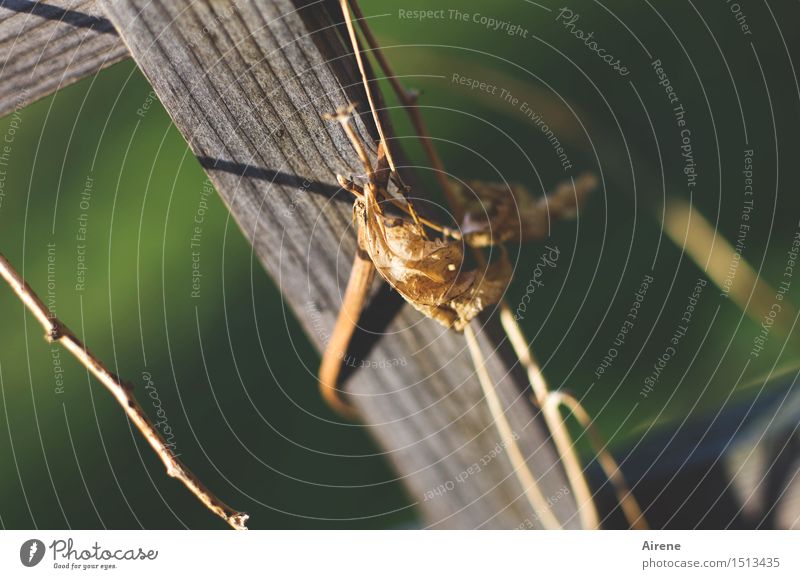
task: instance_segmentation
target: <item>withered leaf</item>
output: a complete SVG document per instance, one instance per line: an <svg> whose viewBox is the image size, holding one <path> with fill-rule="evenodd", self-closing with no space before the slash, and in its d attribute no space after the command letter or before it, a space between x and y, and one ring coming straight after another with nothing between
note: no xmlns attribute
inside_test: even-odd
<svg viewBox="0 0 800 579"><path fill-rule="evenodd" d="M472 247L485 247L511 241L524 242L544 239L548 235L550 221L574 217L578 209L598 184L595 175L585 173L574 180L574 189L571 181L563 181L548 195L536 198L524 186L517 184L510 185L473 180L466 185L453 181L454 187L465 209L461 230L465 242Z"/></svg>
<svg viewBox="0 0 800 579"><path fill-rule="evenodd" d="M430 240L423 237L415 224L409 220L381 214L371 196L355 202L354 213L358 226L360 248L367 252L380 275L420 312L436 320L446 327L460 331L487 306L499 302L511 278L511 267L506 257L484 268L464 271L464 245L458 241L438 239Z"/></svg>

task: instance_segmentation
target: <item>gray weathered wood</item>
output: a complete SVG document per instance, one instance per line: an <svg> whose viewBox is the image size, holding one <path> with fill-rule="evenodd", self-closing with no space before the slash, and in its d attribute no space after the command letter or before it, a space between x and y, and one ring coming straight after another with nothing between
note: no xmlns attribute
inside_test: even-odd
<svg viewBox="0 0 800 579"><path fill-rule="evenodd" d="M105 4L109 16L176 124L203 165L268 271L280 286L286 300L317 347L322 348L333 325L354 250L351 222L351 199L336 194L335 173L361 173L356 155L340 128L322 117L351 101L365 102L345 44L326 3L279 0L261 2L112 0ZM348 386L370 432L375 435L431 526L465 528L510 528L522 525L540 526L504 453L496 451L500 439L484 400L462 337L425 318L398 301L396 294L383 294L375 318L388 317L386 332L366 357L373 362L399 360L405 364L358 370ZM541 421L528 401L524 381L519 381L499 355L492 355L489 366L514 431L546 497L564 495L565 479ZM554 511L567 528L579 526L571 493L554 504ZM357 128L371 142L371 124L364 114ZM447 491L427 501L423 497L438 487ZM459 475L477 463L480 471L465 477ZM480 334L488 353L494 352L491 340Z"/></svg>
<svg viewBox="0 0 800 579"><path fill-rule="evenodd" d="M98 71L128 56L127 50L113 27L94 0L49 0L45 2L34 2L27 0L0 0L0 87L0 116L36 100Z"/></svg>

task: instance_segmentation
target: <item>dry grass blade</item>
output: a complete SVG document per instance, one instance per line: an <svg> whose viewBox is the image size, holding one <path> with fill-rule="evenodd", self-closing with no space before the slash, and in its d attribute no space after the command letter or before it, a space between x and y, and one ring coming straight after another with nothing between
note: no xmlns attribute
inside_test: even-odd
<svg viewBox="0 0 800 579"><path fill-rule="evenodd" d="M12 288L24 304L33 314L45 330L47 339L52 342L58 342L64 347L103 384L115 398L164 464L168 475L181 481L197 498L201 503L235 529L246 530L247 514L234 510L214 495L173 453L152 422L147 416L134 396L132 387L122 381L88 350L69 328L58 319L50 315L46 306L4 256L0 253L0 274Z"/></svg>
<svg viewBox="0 0 800 579"><path fill-rule="evenodd" d="M580 403L572 395L559 391L549 391L538 363L531 353L523 334L511 311L505 303L501 307L501 321L520 362L526 370L533 389L535 401L541 409L563 461L567 475L579 501L581 516L585 526L592 528L599 527L599 518L588 483L585 477L575 448L564 421L559 412L559 405L567 407L586 431L597 455L598 461L615 490L621 508L631 528L640 529L648 529L646 520L636 500L629 489L624 477L612 455L606 450L607 446L594 426L592 419Z"/></svg>
<svg viewBox="0 0 800 579"><path fill-rule="evenodd" d="M348 0L340 0L340 4L350 40L357 63L374 122L380 137L380 150L385 156L392 173L399 181L401 191L404 197L408 188L403 184L397 168L376 106L365 65L362 56L360 46L349 10ZM420 218L410 201L406 197L407 207L413 220L423 237L425 236L425 232L420 222Z"/></svg>
<svg viewBox="0 0 800 579"><path fill-rule="evenodd" d="M664 230L675 245L686 253L732 301L756 323L761 324L765 316L769 316L771 307L775 300L776 290L761 278L741 253L741 248L737 249L704 217L697 207L678 197L670 197L664 207ZM796 308L784 299L782 305L783 315L775 321L774 330L784 336L789 335L789 327L786 321L796 318Z"/></svg>

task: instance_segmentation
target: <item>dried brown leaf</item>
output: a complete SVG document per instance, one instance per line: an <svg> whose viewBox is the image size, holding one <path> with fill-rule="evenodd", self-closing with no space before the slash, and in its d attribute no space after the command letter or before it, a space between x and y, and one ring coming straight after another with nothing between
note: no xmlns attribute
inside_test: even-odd
<svg viewBox="0 0 800 579"><path fill-rule="evenodd" d="M465 242L472 247L485 247L506 242L524 242L544 239L548 235L550 221L572 218L585 200L597 185L596 176L587 173L580 176L574 181L563 181L548 195L536 199L525 186L517 184L509 185L474 180L466 185L454 181L454 188L457 192L465 209L461 230Z"/></svg>
<svg viewBox="0 0 800 579"><path fill-rule="evenodd" d="M482 270L464 270L464 247L461 242L441 239L430 240L423 237L415 224L409 220L380 214L372 196L368 195L354 204L354 211L359 231L359 246L368 253L380 275L418 310L449 328L460 330L486 307L499 301L511 278L511 267L506 257Z"/></svg>

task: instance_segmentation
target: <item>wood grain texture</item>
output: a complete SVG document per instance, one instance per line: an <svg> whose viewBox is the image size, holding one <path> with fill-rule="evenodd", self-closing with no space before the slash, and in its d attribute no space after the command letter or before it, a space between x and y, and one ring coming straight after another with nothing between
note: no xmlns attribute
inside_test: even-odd
<svg viewBox="0 0 800 579"><path fill-rule="evenodd" d="M49 0L45 2L35 2L27 0L0 0L0 94L0 117L18 108L24 106L96 72L128 56L127 50L113 27L94 0Z"/></svg>
<svg viewBox="0 0 800 579"><path fill-rule="evenodd" d="M356 244L351 227L351 200L337 189L335 174L360 174L358 159L340 127L322 118L348 102L365 102L352 59L335 23L341 20L328 3L279 0L257 2L146 0L109 0L105 11L203 166L314 344L322 349L335 322ZM446 330L407 307L394 292L381 291L373 298L371 321L383 334L365 357L380 367L358 369L347 385L367 427L383 448L431 527L490 528L539 527L538 521L502 448L461 335ZM525 381L509 370L505 346L497 351L485 330L480 335L511 426L546 498L561 495L552 508L565 527L578 528L576 508L555 454L540 420L528 399ZM363 110L356 129L374 146L369 116ZM434 489L446 491L425 501Z"/></svg>

